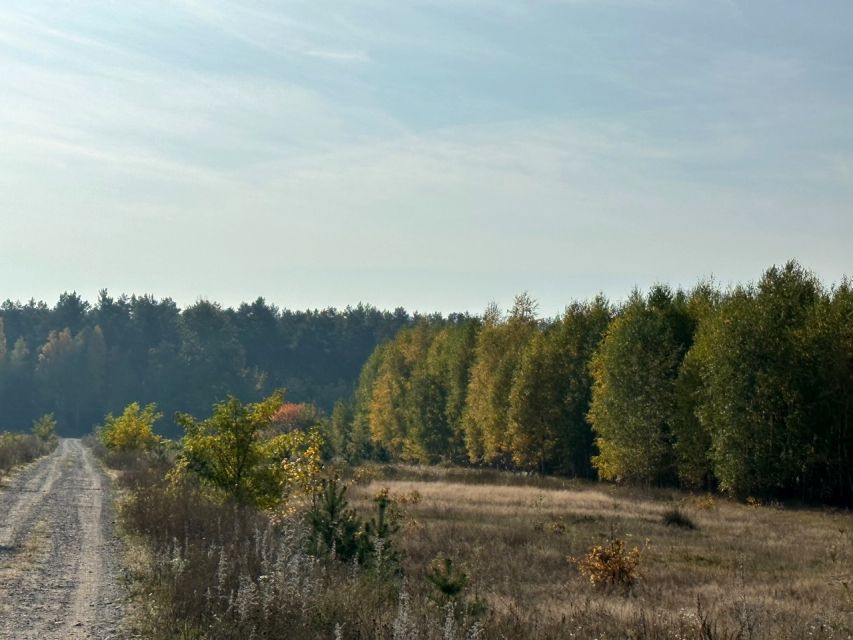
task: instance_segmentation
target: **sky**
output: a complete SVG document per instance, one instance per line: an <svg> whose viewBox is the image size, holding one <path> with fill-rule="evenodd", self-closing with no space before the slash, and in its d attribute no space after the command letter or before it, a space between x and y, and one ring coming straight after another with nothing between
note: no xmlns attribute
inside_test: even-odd
<svg viewBox="0 0 853 640"><path fill-rule="evenodd" d="M57 299L60 292L74 290L94 302L100 289L173 298L183 306L205 297L228 306L259 297L292 310L362 303L427 312L482 311L491 300L506 308L516 293L528 291L544 316L554 316L570 302L603 293L616 301L658 282L688 287L710 276L723 286L756 280L767 267L795 258L830 285L853 272L853 1L796 2L785 0L475 0L257 1L253 0L69 1L0 0L0 299Z"/></svg>

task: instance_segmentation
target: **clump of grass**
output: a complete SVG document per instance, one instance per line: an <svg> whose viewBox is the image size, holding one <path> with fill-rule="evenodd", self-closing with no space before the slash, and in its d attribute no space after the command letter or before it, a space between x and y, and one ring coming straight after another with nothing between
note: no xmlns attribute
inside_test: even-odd
<svg viewBox="0 0 853 640"><path fill-rule="evenodd" d="M745 500L746 505L754 509L757 509L763 506L762 500L753 496L748 496Z"/></svg>
<svg viewBox="0 0 853 640"><path fill-rule="evenodd" d="M558 536L564 536L567 532L567 528L565 524L555 520L543 521L537 522L534 526L534 530L538 532L542 532Z"/></svg>
<svg viewBox="0 0 853 640"><path fill-rule="evenodd" d="M694 521L683 511L677 507L674 507L666 510L663 514L662 521L665 525L690 530L694 530L698 528Z"/></svg>
<svg viewBox="0 0 853 640"><path fill-rule="evenodd" d="M707 511L711 511L717 508L717 499L711 493L699 496L694 496L691 498L691 502L694 507L700 510Z"/></svg>

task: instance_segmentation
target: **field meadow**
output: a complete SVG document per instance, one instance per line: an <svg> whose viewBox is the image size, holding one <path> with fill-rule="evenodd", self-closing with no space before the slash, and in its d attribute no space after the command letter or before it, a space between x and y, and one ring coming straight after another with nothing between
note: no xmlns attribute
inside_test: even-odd
<svg viewBox="0 0 853 640"><path fill-rule="evenodd" d="M119 521L127 546L125 562L131 614L129 634L154 640L233 640L286 638L344 640L555 640L565 638L608 640L853 639L853 515L842 509L732 500L706 494L468 468L382 464L326 467L326 477L340 477L348 505L339 504L338 517L350 512L383 542L365 559L341 560L334 548L312 552L312 503L297 500L282 510L263 511L217 498L190 476L167 479L169 463L104 454L120 492ZM623 572L616 584L592 584L589 550L611 549L622 545ZM385 503L385 534L376 505Z"/></svg>
<svg viewBox="0 0 853 640"><path fill-rule="evenodd" d="M715 496L486 471L431 467L373 466L356 469L349 493L351 504L366 512L374 495L385 487L403 510L399 543L410 588L428 593L431 586L421 578L434 557L444 555L469 576L465 596L483 601L492 611L518 618L521 625L565 630L569 636L554 632L554 637L594 637L594 631L623 628L628 638L643 624L663 630L660 637L804 638L813 637L850 638L853 631L853 515L834 509L788 507L751 501L739 503ZM572 560L614 537L625 540L626 549L639 548L638 580L630 589L594 588ZM666 514L676 512L687 519L677 524L664 522Z"/></svg>

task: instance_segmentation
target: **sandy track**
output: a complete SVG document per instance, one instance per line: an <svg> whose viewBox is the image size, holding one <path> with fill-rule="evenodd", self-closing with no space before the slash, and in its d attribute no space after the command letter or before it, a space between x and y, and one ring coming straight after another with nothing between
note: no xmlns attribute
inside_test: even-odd
<svg viewBox="0 0 853 640"><path fill-rule="evenodd" d="M118 585L119 568L118 543L113 532L113 514L109 482L98 469L90 451L76 439L63 439L54 453L28 466L0 488L0 639L29 640L96 638L100 640L125 637L120 630L122 607L122 590Z"/></svg>

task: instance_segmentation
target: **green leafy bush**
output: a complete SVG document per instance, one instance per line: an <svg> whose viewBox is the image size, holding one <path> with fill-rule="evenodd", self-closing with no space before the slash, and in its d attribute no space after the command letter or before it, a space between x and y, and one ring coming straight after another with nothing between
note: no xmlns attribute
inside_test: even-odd
<svg viewBox="0 0 853 640"><path fill-rule="evenodd" d="M232 396L222 403L214 405L212 417L200 421L187 414L178 414L177 421L185 428L185 435L181 442L182 451L173 476L177 479L187 472L193 473L204 483L242 504L252 504L265 509L276 507L295 491L309 491L320 470L322 438L317 430L307 433L299 431L277 434L270 428L273 417L282 405L283 395L278 391L261 402L244 404Z"/></svg>

